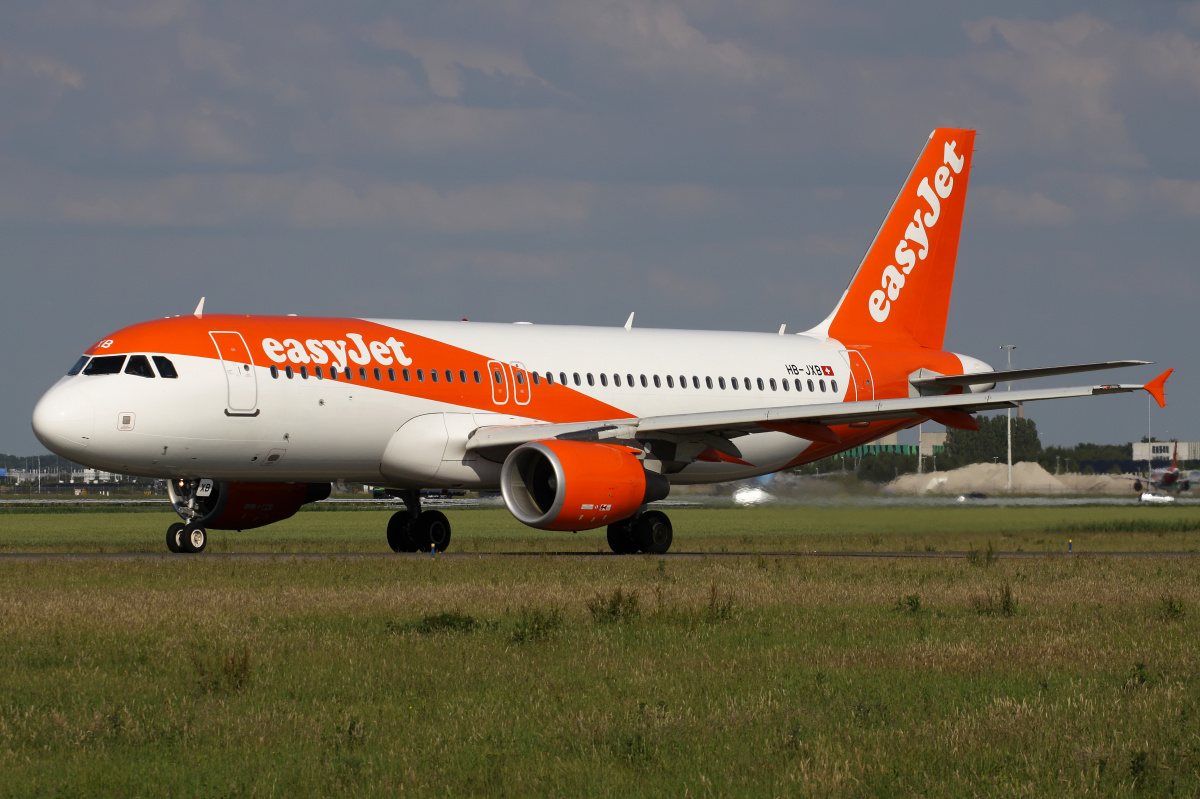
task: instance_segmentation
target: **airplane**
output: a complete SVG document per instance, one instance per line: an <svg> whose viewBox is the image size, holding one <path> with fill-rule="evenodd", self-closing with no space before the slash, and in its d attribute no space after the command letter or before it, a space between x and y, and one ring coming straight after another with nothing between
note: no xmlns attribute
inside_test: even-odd
<svg viewBox="0 0 1200 799"><path fill-rule="evenodd" d="M1178 461L1178 442L1175 442L1171 466L1158 469L1150 469L1147 481L1150 494L1156 489L1162 490L1174 487L1182 492L1190 490L1194 472L1181 472ZM1133 491L1141 493L1144 487L1142 477L1133 477Z"/></svg>
<svg viewBox="0 0 1200 799"><path fill-rule="evenodd" d="M800 334L634 328L632 313L623 327L204 314L202 298L193 314L137 323L102 338L38 402L31 417L34 433L47 448L73 461L105 470L167 479L172 506L181 519L166 530L170 552L204 551L210 530L244 530L276 522L329 495L331 481L352 480L385 488L405 505L387 523L386 540L394 552L445 550L451 541L451 523L441 511L421 508L421 489L500 490L507 508L518 521L541 530L576 531L605 527L614 553L667 553L674 538L670 518L649 504L667 497L673 485L734 481L794 468L930 420L953 428L979 429L973 414L1035 401L1146 390L1163 406L1168 370L1150 382L995 392L998 382L1147 364L1126 360L997 372L977 358L942 349L975 139L974 130L939 128L932 133L836 308L820 324Z"/></svg>

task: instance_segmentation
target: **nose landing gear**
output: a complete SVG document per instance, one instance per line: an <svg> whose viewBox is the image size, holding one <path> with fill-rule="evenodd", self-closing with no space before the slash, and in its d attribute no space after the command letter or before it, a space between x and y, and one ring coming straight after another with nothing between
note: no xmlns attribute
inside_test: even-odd
<svg viewBox="0 0 1200 799"><path fill-rule="evenodd" d="M166 544L169 552L195 554L203 551L207 544L207 530L194 520L202 515L202 505L205 499L197 494L202 491L202 486L207 482L207 492L213 492L212 480L192 480L178 479L168 483L170 496L174 510L185 522L177 522L170 525L166 533Z"/></svg>
<svg viewBox="0 0 1200 799"><path fill-rule="evenodd" d="M406 506L405 510L396 512L389 521L387 529L387 541L392 550L396 552L429 552L434 546L439 551L444 551L449 545L451 538L451 526L445 514L435 510L420 511L420 490L414 489L397 493Z"/></svg>

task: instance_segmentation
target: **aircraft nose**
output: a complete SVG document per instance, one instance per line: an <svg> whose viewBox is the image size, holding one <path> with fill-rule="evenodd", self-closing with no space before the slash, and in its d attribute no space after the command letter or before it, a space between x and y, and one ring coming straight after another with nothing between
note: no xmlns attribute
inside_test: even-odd
<svg viewBox="0 0 1200 799"><path fill-rule="evenodd" d="M87 394L67 385L53 387L41 398L35 407L32 419L33 430L39 441L51 451L66 458L82 452L88 447L94 431L94 404Z"/></svg>

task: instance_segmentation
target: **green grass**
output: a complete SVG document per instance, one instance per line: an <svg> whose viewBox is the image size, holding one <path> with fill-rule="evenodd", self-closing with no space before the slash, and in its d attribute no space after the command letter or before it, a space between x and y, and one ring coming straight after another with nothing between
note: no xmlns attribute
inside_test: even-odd
<svg viewBox="0 0 1200 799"><path fill-rule="evenodd" d="M1015 507L803 507L668 509L675 529L674 551L708 552L837 551L965 551L985 548L990 541L997 551L1065 551L1071 539L1075 551L1200 551L1200 508L1127 506ZM178 520L170 511L127 510L93 514L79 511L54 512L0 511L0 552L162 552L167 524ZM305 510L286 521L247 532L210 530L211 552L387 552L384 531L391 511ZM502 508L448 510L454 532L451 550L458 552L524 551L529 552L578 551L609 552L603 529L575 534L537 531L518 523Z"/></svg>
<svg viewBox="0 0 1200 799"><path fill-rule="evenodd" d="M0 561L0 796L556 795L561 796L1197 796L1200 785L1200 559L814 559L752 554L728 558L451 558L407 557L238 560L183 556L130 560ZM902 542L963 550L1047 536L1048 526L1139 518L1140 508L1026 509L798 509L671 511L681 548L801 549L903 548ZM0 514L0 540L33 548L91 546L157 551L166 514ZM238 548L381 550L382 512L321 512L224 540ZM538 534L487 510L453 513L457 549L525 550L535 539L554 549L601 549L601 534ZM1106 531L1073 535L1105 549L1189 546L1195 533ZM1187 518L1187 509L1155 509L1152 517L1171 525Z"/></svg>

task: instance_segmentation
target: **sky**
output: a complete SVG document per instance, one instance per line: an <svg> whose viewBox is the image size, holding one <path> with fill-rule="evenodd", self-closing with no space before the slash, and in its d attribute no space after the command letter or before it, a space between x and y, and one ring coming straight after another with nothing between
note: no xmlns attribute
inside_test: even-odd
<svg viewBox="0 0 1200 799"><path fill-rule="evenodd" d="M1050 381L1049 385L1146 381L1173 365L1166 410L1149 409L1144 393L1028 405L1045 445L1134 441L1146 434L1200 441L1194 348L1200 281L1200 3L738 0L517 0L373 2L129 0L17 0L0 6L0 327L7 361L0 387L0 452L41 453L28 421L38 397L94 342L129 323L192 311L202 295L213 312L622 325L631 310L641 327L798 331L819 323L835 305L934 126L978 129L945 347L1003 366L1002 344L1015 345L1015 368L1138 357L1160 365Z"/></svg>

